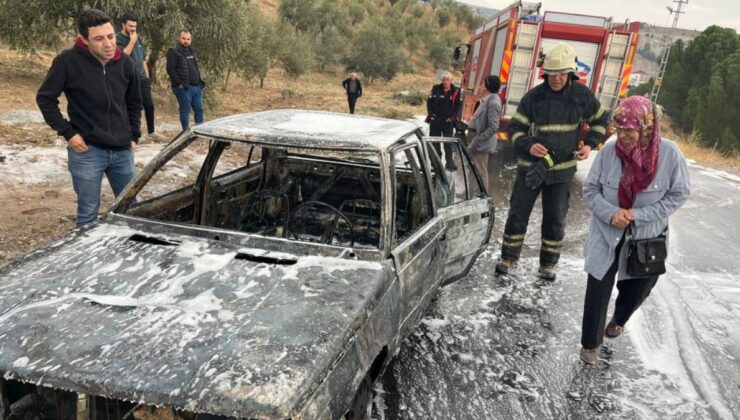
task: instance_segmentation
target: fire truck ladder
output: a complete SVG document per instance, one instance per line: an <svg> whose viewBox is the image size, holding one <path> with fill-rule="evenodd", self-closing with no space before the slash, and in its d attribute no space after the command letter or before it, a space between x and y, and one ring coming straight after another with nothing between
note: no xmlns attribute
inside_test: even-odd
<svg viewBox="0 0 740 420"><path fill-rule="evenodd" d="M517 29L516 46L513 51L511 68L509 74L509 78L506 99L506 103L504 109L504 116L509 117L513 116L522 98L528 89L530 75L536 75L537 71L532 70L536 52L535 49L537 40L537 36L541 24L539 23L523 23L519 25Z"/></svg>
<svg viewBox="0 0 740 420"><path fill-rule="evenodd" d="M518 13L518 18L521 18L535 14L539 15L539 13L541 6L541 2L519 2L518 7L519 8Z"/></svg>
<svg viewBox="0 0 740 420"><path fill-rule="evenodd" d="M622 72L627 56L631 35L627 34L619 34L613 31L609 35L609 40L601 80L599 84L599 94L598 98L603 107L609 112L615 107L619 98Z"/></svg>

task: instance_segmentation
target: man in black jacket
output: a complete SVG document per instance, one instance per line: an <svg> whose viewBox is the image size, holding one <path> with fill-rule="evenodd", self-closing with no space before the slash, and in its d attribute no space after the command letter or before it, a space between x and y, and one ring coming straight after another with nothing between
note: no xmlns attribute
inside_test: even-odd
<svg viewBox="0 0 740 420"><path fill-rule="evenodd" d="M110 18L100 10L86 9L77 17L79 34L72 49L65 50L55 58L49 71L37 94L37 103L47 124L67 140L69 165L77 198L77 228L95 221L99 208L103 173L107 176L113 192L117 196L135 174L133 154L140 135L140 119L142 106L139 83L132 59L122 53L116 45L116 37ZM63 91L67 99L69 120L65 119L60 111L58 98Z"/></svg>
<svg viewBox="0 0 740 420"><path fill-rule="evenodd" d="M171 83L172 89L178 101L181 125L184 131L189 127L189 114L192 107L195 117L195 124L200 124L204 121L203 108L203 89L204 83L199 70L196 51L191 45L192 39L191 33L184 29L179 32L177 44L169 49L167 53L167 70Z"/></svg>
<svg viewBox="0 0 740 420"><path fill-rule="evenodd" d="M533 88L524 95L507 128L507 132L516 149L518 169L510 200L510 207L503 238L501 258L495 269L498 274L508 273L510 268L519 258L532 209L537 198L541 192L543 213L541 237L539 277L551 281L556 279L556 269L564 237L570 186L575 173L577 160L586 159L592 149L596 147L606 131L607 114L592 92L584 85L577 83L575 50L567 44L559 43L547 50L542 67L545 74L544 83ZM585 146L578 148L583 124L588 124L589 130L584 142Z"/></svg>
<svg viewBox="0 0 740 420"><path fill-rule="evenodd" d="M452 84L452 75L447 72L442 75L440 84L434 85L430 94L427 100L427 113L426 122L430 124L429 131L429 135L433 137L453 137L453 133L454 127L460 113L462 103L460 96L460 89ZM457 168L452 156L452 148L447 144L445 144L445 151L446 169L455 171ZM439 145L435 143L434 145L438 154L442 154Z"/></svg>
<svg viewBox="0 0 740 420"><path fill-rule="evenodd" d="M347 95L349 107L350 114L355 114L355 107L357 99L362 96L362 87L360 81L357 77L356 73L351 73L349 78L345 79L342 83Z"/></svg>

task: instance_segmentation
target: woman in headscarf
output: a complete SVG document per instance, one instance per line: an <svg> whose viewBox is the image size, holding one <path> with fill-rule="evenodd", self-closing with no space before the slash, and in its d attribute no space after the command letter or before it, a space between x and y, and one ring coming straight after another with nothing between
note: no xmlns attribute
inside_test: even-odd
<svg viewBox="0 0 740 420"><path fill-rule="evenodd" d="M687 164L676 144L660 137L660 112L650 100L640 95L623 99L614 111L612 124L616 131L617 140L608 141L597 155L584 187L584 195L593 215L585 248L585 271L589 274L584 306L580 359L589 366L597 364L603 337L615 338L621 334L630 317L649 295L659 276L632 278L626 274L626 257L625 232L630 223L634 239L655 238L665 232L668 225L668 217L687 201L689 194L689 177ZM618 295L611 320L605 325L608 305L616 276Z"/></svg>

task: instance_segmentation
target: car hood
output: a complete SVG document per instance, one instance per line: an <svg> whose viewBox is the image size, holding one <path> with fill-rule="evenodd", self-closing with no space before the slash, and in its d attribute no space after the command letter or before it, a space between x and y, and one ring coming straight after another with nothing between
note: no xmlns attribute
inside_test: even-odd
<svg viewBox="0 0 740 420"><path fill-rule="evenodd" d="M322 257L299 257L279 255L275 259L289 264L272 264L239 258L239 251L253 255L267 251L241 250L228 244L185 236L169 236L175 244L158 243L131 239L147 234L122 226L105 223L76 233L0 270L0 369L6 377L74 391L151 404L171 405L192 411L243 417L290 417L326 375L393 280L392 267L388 262L372 262Z"/></svg>

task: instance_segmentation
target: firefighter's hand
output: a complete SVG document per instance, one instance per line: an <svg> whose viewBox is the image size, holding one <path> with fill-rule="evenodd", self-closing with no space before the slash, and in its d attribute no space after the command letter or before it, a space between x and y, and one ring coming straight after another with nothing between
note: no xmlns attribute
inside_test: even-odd
<svg viewBox="0 0 740 420"><path fill-rule="evenodd" d="M532 156L540 158L544 158L548 153L548 149L540 143L536 143L531 146L529 151Z"/></svg>
<svg viewBox="0 0 740 420"><path fill-rule="evenodd" d="M577 160L583 160L587 159L591 151L591 147L587 145L582 146L578 151L574 152L574 155Z"/></svg>
<svg viewBox="0 0 740 420"><path fill-rule="evenodd" d="M77 134L69 139L68 144L68 148L72 149L75 153L83 153L88 151L89 149L86 143L81 135Z"/></svg>
<svg viewBox="0 0 740 420"><path fill-rule="evenodd" d="M633 212L629 209L624 209L620 208L620 209L616 211L612 217L611 221L611 225L617 228L622 229L626 228L634 219Z"/></svg>

